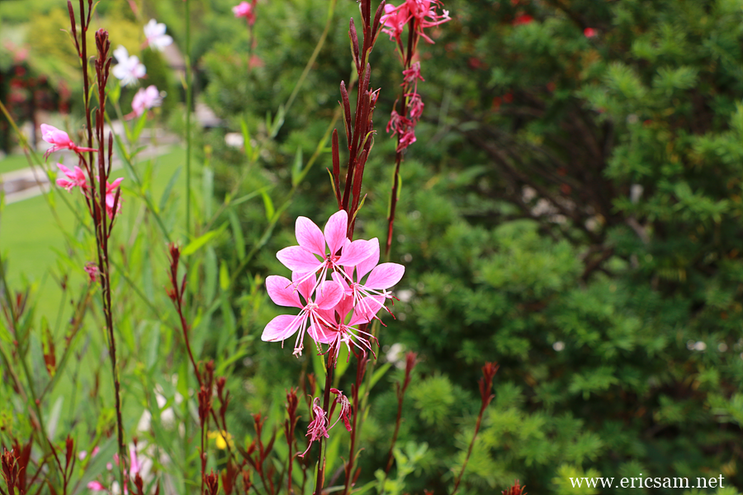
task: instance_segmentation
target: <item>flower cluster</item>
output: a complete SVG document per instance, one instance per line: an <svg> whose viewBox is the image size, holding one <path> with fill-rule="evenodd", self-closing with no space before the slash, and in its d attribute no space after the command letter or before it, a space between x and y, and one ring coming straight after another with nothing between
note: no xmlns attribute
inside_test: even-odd
<svg viewBox="0 0 743 495"><path fill-rule="evenodd" d="M397 103L393 109L386 131L398 136L397 153L401 152L416 141L415 128L423 112L424 104L421 97L417 91L417 80L424 80L421 74L420 62L411 63L416 54L418 39L422 38L430 43L434 42L425 32L426 28L437 26L450 20L449 12L442 9L443 14L438 14L436 9L443 5L439 0L407 0L402 4L396 7L390 4L385 4L385 13L381 18L381 22L384 26L383 30L397 43L405 69L403 71L403 110L401 114L396 111ZM406 25L411 29L410 35L412 40L407 47L408 53L404 53L404 47L401 36Z"/></svg>
<svg viewBox="0 0 743 495"><path fill-rule="evenodd" d="M233 7L232 10L236 18L237 17L244 17L247 21L249 26L253 26L255 22L256 18L255 9L255 0L251 2L243 1L239 4Z"/></svg>
<svg viewBox="0 0 743 495"><path fill-rule="evenodd" d="M380 20L384 26L383 31L399 43L401 43L401 35L405 26L413 19L415 32L421 37L430 43L433 43L430 37L425 34L424 29L439 25L450 20L449 12L442 9L443 14L438 14L436 9L443 4L438 0L406 0L404 3L396 7L390 4L385 4L385 13Z"/></svg>
<svg viewBox="0 0 743 495"><path fill-rule="evenodd" d="M42 138L48 143L53 144L45 154L46 158L53 152L65 149L68 149L80 155L85 152L93 152L97 151L96 149L77 146L69 137L68 133L49 125L45 124L41 124ZM78 165L72 170L58 162L57 166L64 176L56 180L57 185L70 192L76 187L79 187L85 196L89 195L91 189L84 171ZM123 179L119 178L112 183L106 183L106 211L110 219L113 219L115 215L121 208L121 200L118 188Z"/></svg>
<svg viewBox="0 0 743 495"><path fill-rule="evenodd" d="M273 302L281 306L300 308L299 315L279 315L267 324L261 337L263 341L284 341L297 333L294 349L294 355L301 355L304 348L304 337L308 334L320 350L320 344L327 344L330 352L337 357L341 345L354 346L363 351L371 350L372 335L358 327L372 321L392 296L388 290L402 279L404 266L393 263L379 263L379 239L351 241L347 236L348 216L344 209L330 217L323 231L307 217L299 217L296 221L295 233L299 245L285 248L276 253L279 261L292 271L292 279L273 275L265 279L268 293Z"/></svg>
<svg viewBox="0 0 743 495"><path fill-rule="evenodd" d="M420 66L420 62L415 62L409 69L403 70L403 83L400 85L408 90L412 87L412 92L406 92L404 95L406 102L405 108L408 116L401 115L395 110L392 111L391 117L386 129L388 133L392 131L392 136L399 135L397 153L403 150L416 141L415 132L415 127L421 116L425 106L420 95L417 91L417 80L426 81L421 75Z"/></svg>

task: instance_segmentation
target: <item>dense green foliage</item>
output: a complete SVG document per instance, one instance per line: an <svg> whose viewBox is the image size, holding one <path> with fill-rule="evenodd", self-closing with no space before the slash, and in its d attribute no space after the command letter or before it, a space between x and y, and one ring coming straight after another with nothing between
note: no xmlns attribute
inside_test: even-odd
<svg viewBox="0 0 743 495"><path fill-rule="evenodd" d="M739 0L658 0L469 0L445 4L453 19L432 32L435 44L420 45L424 81L418 87L426 106L415 143L406 151L391 260L407 265L393 311L380 332L380 362L393 364L371 392L372 409L363 426L360 485L382 479L396 414L394 383L402 379L402 350L416 351L420 360L405 398L404 419L385 493L448 493L465 459L480 404L476 385L483 362L499 361L495 391L458 494L497 493L518 478L531 494L619 493L622 489L578 490L569 485L571 476L725 477L724 495L743 490L741 447L743 419L743 217L743 12ZM252 413L261 411L273 424L283 421L284 390L323 372L312 352L296 360L287 347L259 341L264 325L282 310L270 303L262 282L268 274L289 275L275 257L276 250L294 244L294 220L301 214L322 224L336 208L326 168L331 166L325 135L337 116L338 84L352 72L346 31L348 17L358 13L355 3L306 0L259 2L253 45L244 21L232 18L229 1L193 1L194 55L202 98L224 122L224 127L196 135L201 177L193 200L198 235L211 236L189 254L196 355L217 360L233 395L229 416L236 441L247 445L254 435ZM141 413L174 407L177 419L188 418L188 384L188 362L179 354L174 312L161 315L141 301L165 307L163 236L150 210L141 205L151 184L160 182L156 202L168 232L179 231L178 196L152 166L143 173L144 185L128 186L126 201L142 207L126 216L118 242L127 243L127 273L144 282L134 296L124 280L117 280L122 318L122 355L130 374L125 384L141 402L129 401L130 430ZM393 44L382 34L372 55L372 86L382 89L375 116L377 134L365 181L366 200L358 218L358 236L384 239L395 144L383 131L402 80ZM165 471L197 466L187 440L153 414L154 427L141 435L174 458L190 452L183 464L158 466ZM179 44L185 36L179 1L144 4L145 13L163 20ZM95 440L111 433L111 404L83 416L96 430ZM301 86L297 83L329 16L328 37ZM245 145L236 149L224 143L226 132L243 134ZM347 452L345 436L330 466L332 474ZM339 385L350 387L352 371L341 362ZM36 23L50 23L57 14L45 7ZM88 355L85 362L103 376L101 360ZM156 406L150 391L158 389L169 400ZM84 425L63 417L82 438ZM38 338L33 359L43 368ZM86 376L80 391L89 392L93 378ZM84 252L80 231L71 245ZM90 344L101 355L102 335ZM162 69L157 77L176 87ZM209 461L224 468L223 456Z"/></svg>
<svg viewBox="0 0 743 495"><path fill-rule="evenodd" d="M683 1L538 2L508 1L447 3L454 20L440 28L435 45L423 47L421 92L427 105L416 143L409 150L403 168L403 193L392 258L408 266L395 321L380 337L385 348L398 341L423 359L407 398L401 442L429 443L407 487L414 493L432 487L441 492L458 468L471 435L477 403L473 394L479 363L496 358L501 365L495 399L466 476L468 493L485 493L518 477L535 493L570 493L567 477L589 472L606 476L696 476L700 473L722 473L730 485L742 486L739 472L741 353L741 168L743 128L742 15L740 3ZM363 231L384 238L391 146L381 130L395 95L394 48L384 39L374 51L376 84L383 88L378 114L377 159L369 173ZM284 78L271 64L247 79L223 71L217 53L235 53L235 45L207 56L210 72L209 101L230 116L246 112L233 104L274 88L290 88L294 75ZM328 93L344 75L344 52L328 50L313 76L312 88L293 113L299 117L329 111L338 97ZM376 446L365 451L370 466L384 461L396 409L392 391L380 395L367 433ZM297 147L312 152L314 120L284 135L283 165L272 169L265 183L281 188ZM318 203L333 207L327 179L318 169L314 186L289 210L303 215ZM287 40L275 45L260 39L256 54L282 60L306 45ZM280 13L267 24L289 25ZM278 266L267 258L253 269ZM462 424L448 418L471 417Z"/></svg>

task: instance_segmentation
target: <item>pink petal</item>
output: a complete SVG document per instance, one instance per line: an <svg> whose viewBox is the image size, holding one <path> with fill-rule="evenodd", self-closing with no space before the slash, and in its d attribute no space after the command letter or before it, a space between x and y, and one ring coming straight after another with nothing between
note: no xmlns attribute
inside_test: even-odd
<svg viewBox="0 0 743 495"><path fill-rule="evenodd" d="M87 488L93 491L105 491L105 488L100 482L96 481L91 481L87 484Z"/></svg>
<svg viewBox="0 0 743 495"><path fill-rule="evenodd" d="M365 304L368 309L356 308L352 317L347 326L353 326L358 324L367 323L371 321L376 313L381 307L376 300L371 302L367 300L371 298L363 298L366 299Z"/></svg>
<svg viewBox="0 0 743 495"><path fill-rule="evenodd" d="M309 276L305 273L294 272L292 275L292 279L296 285L299 293L304 297L305 301L309 301L311 299L312 295L316 282L316 278L314 273Z"/></svg>
<svg viewBox="0 0 743 495"><path fill-rule="evenodd" d="M351 310L353 310L353 296L345 295L339 302L335 307L335 310L338 314L341 322L345 321L346 317Z"/></svg>
<svg viewBox="0 0 743 495"><path fill-rule="evenodd" d="M363 298L354 308L354 315L352 319L353 323L349 323L349 325L359 323L371 321L374 317L384 305L385 300L385 296L371 296Z"/></svg>
<svg viewBox="0 0 743 495"><path fill-rule="evenodd" d="M376 266L379 262L380 254L379 241L376 237L368 241L368 247L371 253L368 257L356 265L357 275L357 280L360 280Z"/></svg>
<svg viewBox="0 0 743 495"><path fill-rule="evenodd" d="M270 321L266 326L260 340L268 342L285 340L293 335L297 330L302 322L307 317L301 317L289 315L279 315Z"/></svg>
<svg viewBox="0 0 743 495"><path fill-rule="evenodd" d="M315 325L311 325L308 331L309 336L317 343L328 344L332 343L336 338L337 332L329 328L325 327L319 327Z"/></svg>
<svg viewBox="0 0 743 495"><path fill-rule="evenodd" d="M280 262L294 272L310 273L314 273L322 266L322 262L318 261L314 255L300 246L292 246L280 250L276 255Z"/></svg>
<svg viewBox="0 0 743 495"><path fill-rule="evenodd" d="M266 286L269 296L274 303L281 306L303 308L293 283L287 278L279 276L268 276L266 279Z"/></svg>
<svg viewBox="0 0 743 495"><path fill-rule="evenodd" d="M363 240L359 239L348 244L344 247L341 257L338 259L337 264L344 266L356 265L365 260L374 254L374 243L371 241Z"/></svg>
<svg viewBox="0 0 743 495"><path fill-rule="evenodd" d="M75 183L72 182L66 179L57 179L56 182L57 185L65 189L70 193L75 186Z"/></svg>
<svg viewBox="0 0 743 495"><path fill-rule="evenodd" d="M387 289L398 283L402 277L405 271L405 267L402 265L394 263L384 263L374 268L368 278L364 286L370 289Z"/></svg>
<svg viewBox="0 0 743 495"><path fill-rule="evenodd" d="M345 210L340 210L331 216L325 226L324 232L326 241L330 249L330 255L336 254L339 249L343 246L347 236L348 220L348 216Z"/></svg>
<svg viewBox="0 0 743 495"><path fill-rule="evenodd" d="M343 297L345 292L342 286L336 282L332 281L325 281L318 286L315 302L320 309L333 309Z"/></svg>
<svg viewBox="0 0 743 495"><path fill-rule="evenodd" d="M325 239L322 232L317 225L308 218L301 216L297 218L295 228L295 234L299 245L312 253L325 257Z"/></svg>
<svg viewBox="0 0 743 495"><path fill-rule="evenodd" d="M68 168L62 164L58 163L57 164L58 169L62 172L69 178L74 178L74 173ZM44 125L43 123L42 126ZM75 167L78 168L80 167Z"/></svg>

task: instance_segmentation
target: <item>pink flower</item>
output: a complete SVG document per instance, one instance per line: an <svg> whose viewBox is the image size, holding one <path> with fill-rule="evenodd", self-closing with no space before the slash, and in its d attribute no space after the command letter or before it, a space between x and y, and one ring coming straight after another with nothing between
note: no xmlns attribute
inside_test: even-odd
<svg viewBox="0 0 743 495"><path fill-rule="evenodd" d="M404 81L401 85L414 83L417 89L417 80L426 81L421 75L421 70L420 62L414 62L409 69L403 70Z"/></svg>
<svg viewBox="0 0 743 495"><path fill-rule="evenodd" d="M63 165L58 163L57 166L60 171L64 173L67 178L68 179L60 178L56 180L57 185L64 188L70 193L74 187L81 187L84 191L87 187L87 184L85 175L82 169L76 165L72 171Z"/></svg>
<svg viewBox="0 0 743 495"><path fill-rule="evenodd" d="M413 127L412 127L405 130L401 133L398 141L398 145L395 152L400 152L404 150L416 141L415 131Z"/></svg>
<svg viewBox="0 0 743 495"><path fill-rule="evenodd" d="M266 326L262 334L261 339L268 342L283 341L290 337L299 330L295 344L294 355L301 355L304 346L303 342L305 333L310 333L311 338L318 342L317 330L323 326L330 326L331 322L324 319L321 310L331 310L338 304L343 297L344 291L343 287L335 281L322 281L317 284L313 273L308 277L295 272L292 281L280 276L270 276L266 278L266 286L269 296L273 302L280 306L301 308L301 312L297 316L287 315L280 315L271 320ZM304 298L304 303L300 302L299 294ZM316 293L314 301L312 297L314 291Z"/></svg>
<svg viewBox="0 0 743 495"><path fill-rule="evenodd" d="M242 1L241 3L236 6L232 8L235 17L242 17L246 18L247 22L251 27L255 22L255 7L254 3L250 3L246 1Z"/></svg>
<svg viewBox="0 0 743 495"><path fill-rule="evenodd" d="M314 442L323 438L330 438L327 430L328 420L325 412L319 404L319 396L314 399L312 411L314 417L308 426L308 431L306 435L310 437L309 445L305 451L298 456L300 457L304 457L311 447Z"/></svg>
<svg viewBox="0 0 743 495"><path fill-rule="evenodd" d="M162 23L157 23L156 19L151 19L148 24L144 28L144 33L146 37L146 44L153 49L161 52L165 47L170 45L173 41L172 37L166 34L166 26Z"/></svg>
<svg viewBox="0 0 743 495"><path fill-rule="evenodd" d="M320 324L313 327L313 338L317 343L329 345L329 351L337 358L342 345L347 345L350 357L351 346L355 346L365 352L368 351L373 352L370 342L376 339L373 335L354 326L369 322L380 307L377 301L365 301L355 308L353 297L345 295L334 308L320 311L318 320ZM353 315L349 320L348 316L353 310ZM346 292L349 285L343 284Z"/></svg>
<svg viewBox="0 0 743 495"><path fill-rule="evenodd" d="M347 431L351 432L352 430L350 423L351 413L350 400L342 393L344 392L334 388L332 388L329 390L337 396L335 402L341 406L341 411L340 411L338 420L336 420L336 424L340 420L342 420Z"/></svg>
<svg viewBox="0 0 743 495"><path fill-rule="evenodd" d="M75 144L69 137L69 135L65 132L52 126L45 124L41 124L40 128L42 133L42 139L53 146L46 151L44 156L46 158L53 152L65 149L68 149L77 153L91 151L96 152L96 149L80 147Z"/></svg>
<svg viewBox="0 0 743 495"><path fill-rule="evenodd" d="M321 270L319 281L324 280L328 269L334 269L340 266L352 266L363 260L370 255L368 241L362 240L356 240L346 245L348 222L348 217L345 210L340 210L331 216L325 226L324 233L310 219L301 216L297 218L295 226L295 233L299 246L293 246L282 249L276 255L280 262L292 271L307 274L314 274Z"/></svg>
<svg viewBox="0 0 743 495"><path fill-rule="evenodd" d="M388 34L391 40L394 39L400 41L404 28L410 17L406 9L403 8L404 4L399 7L396 7L391 4L385 4L384 8L385 12L381 19L381 23L385 26L382 31Z"/></svg>
<svg viewBox="0 0 743 495"><path fill-rule="evenodd" d="M393 109L391 116L391 118L387 126L387 132L392 131L392 136L399 134L398 143L396 151L401 152L416 141L415 133L414 129L415 123L409 119L401 116ZM422 107L420 107L420 111L422 111Z"/></svg>
<svg viewBox="0 0 743 495"><path fill-rule="evenodd" d="M113 75L122 82L124 86L135 84L137 84L138 79L145 77L146 69L137 56L129 56L127 49L123 46L119 46L113 53L118 63L112 70Z"/></svg>
<svg viewBox="0 0 743 495"><path fill-rule="evenodd" d="M132 105L133 113L138 117L142 115L147 110L161 105L162 99L158 90L154 85L151 85L145 89L146 88L140 88L133 98Z"/></svg>
<svg viewBox="0 0 743 495"><path fill-rule="evenodd" d="M394 263L385 263L379 264L380 252L378 239L374 238L370 241L371 253L368 258L356 265L355 269L346 267L345 273L335 272L332 277L344 287L345 295L351 298L355 316L366 321L358 322L369 322L383 306L386 299L391 299L391 294L388 290L399 282L403 277L405 270L405 266ZM341 314L341 321L345 321L345 314Z"/></svg>
<svg viewBox="0 0 743 495"><path fill-rule="evenodd" d="M415 31L423 38L430 43L434 41L424 33L424 29L436 26L451 20L448 11L442 9L443 14L438 14L436 9L443 4L438 0L406 0L404 3L397 7L385 5L385 13L381 19L381 23L384 25L383 32L389 34L391 39L394 39L400 42L400 36L404 27L411 19L415 19L414 26Z"/></svg>
<svg viewBox="0 0 743 495"><path fill-rule="evenodd" d="M130 459L129 474L133 479L140 471L141 467L137 456L135 447L132 445L129 446Z"/></svg>
<svg viewBox="0 0 743 495"><path fill-rule="evenodd" d="M90 282L95 282L99 274L98 265L94 262L88 262L85 266L85 270L89 277ZM94 449L92 454L94 457L97 453L97 450Z"/></svg>
<svg viewBox="0 0 743 495"><path fill-rule="evenodd" d="M110 219L113 220L115 214L119 212L121 208L122 199L119 192L118 203L116 200L117 190L120 184L123 180L123 178L119 178L112 183L107 182L106 187L106 196L105 200L106 206L106 211Z"/></svg>
<svg viewBox="0 0 743 495"><path fill-rule="evenodd" d="M584 29L584 36L588 38L591 38L597 36L598 32L596 29L589 27Z"/></svg>
<svg viewBox="0 0 743 495"><path fill-rule="evenodd" d="M421 116L425 105L424 104L419 94L415 93L405 94L406 97L410 98L408 105L411 120L414 124L417 123Z"/></svg>
<svg viewBox="0 0 743 495"><path fill-rule="evenodd" d="M95 492L103 491L107 491L106 490L102 483L101 483L97 481L91 481L87 483L87 488Z"/></svg>

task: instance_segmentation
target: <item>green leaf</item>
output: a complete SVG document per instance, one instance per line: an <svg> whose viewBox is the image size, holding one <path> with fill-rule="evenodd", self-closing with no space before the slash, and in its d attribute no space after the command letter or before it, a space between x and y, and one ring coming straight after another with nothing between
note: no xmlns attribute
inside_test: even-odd
<svg viewBox="0 0 743 495"><path fill-rule="evenodd" d="M218 235L223 231L227 224L225 223L218 229L210 231L194 240L185 247L181 252L181 256L188 256L194 253L211 241Z"/></svg>
<svg viewBox="0 0 743 495"><path fill-rule="evenodd" d="M147 112L143 112L141 116L138 119L132 132L130 143L133 145L138 141L141 134L147 122ZM135 154L139 152L141 149L140 147Z"/></svg>
<svg viewBox="0 0 743 495"><path fill-rule="evenodd" d="M252 161L254 160L253 151L250 133L247 124L242 117L240 122L244 143L245 152L249 160Z"/></svg>
<svg viewBox="0 0 743 495"><path fill-rule="evenodd" d="M266 213L266 217L269 222L273 219L275 212L274 206L272 201L270 197L266 191L262 189L261 194L263 198Z"/></svg>
<svg viewBox="0 0 743 495"><path fill-rule="evenodd" d="M181 167L178 167L173 174L169 180L165 188L160 200L159 205L159 211L163 211L170 197L172 191L177 181L181 171Z"/></svg>
<svg viewBox="0 0 743 495"><path fill-rule="evenodd" d="M229 287L230 283L230 279L228 269L225 260L222 260L220 265L219 276L219 281L220 287L223 291L227 291Z"/></svg>
<svg viewBox="0 0 743 495"><path fill-rule="evenodd" d="M295 159L292 168L292 185L297 186L299 182L301 175L303 159L301 147L298 147L295 155Z"/></svg>
<svg viewBox="0 0 743 495"><path fill-rule="evenodd" d="M245 256L245 243L244 236L241 224L235 212L232 208L226 210L231 227L234 240L234 245L239 259L243 259Z"/></svg>
<svg viewBox="0 0 743 495"><path fill-rule="evenodd" d="M206 165L203 169L202 184L203 192L204 214L205 218L211 218L212 214L212 209L214 185L214 173L212 168Z"/></svg>

